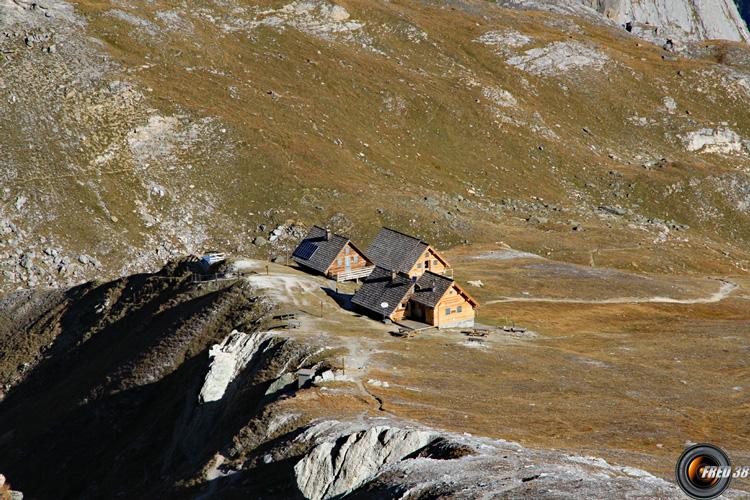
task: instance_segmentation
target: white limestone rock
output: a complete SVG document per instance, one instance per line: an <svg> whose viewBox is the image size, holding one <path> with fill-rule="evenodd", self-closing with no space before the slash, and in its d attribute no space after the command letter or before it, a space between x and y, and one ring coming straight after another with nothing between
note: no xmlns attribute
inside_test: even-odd
<svg viewBox="0 0 750 500"><path fill-rule="evenodd" d="M299 444L313 445L294 468L297 484L304 498L320 500L345 496L353 492L355 497L378 498L433 498L437 497L468 498L652 498L677 499L683 497L676 486L645 471L630 467L613 465L600 458L588 456L573 456L554 451L528 449L514 442L456 434L423 427L403 421L383 418L353 422L328 420L316 423L295 439Z"/></svg>
<svg viewBox="0 0 750 500"><path fill-rule="evenodd" d="M506 61L510 65L539 76L553 76L586 69L600 70L611 60L606 54L577 41L563 41L550 44L544 47L527 50L523 54L511 58Z"/></svg>
<svg viewBox="0 0 750 500"><path fill-rule="evenodd" d="M583 4L593 8L619 24L631 22L651 25L658 28L656 35L660 38L672 38L690 40L721 39L735 41L750 42L750 34L733 0L578 0Z"/></svg>
<svg viewBox="0 0 750 500"><path fill-rule="evenodd" d="M349 12L343 7L339 5L334 5L329 7L327 14L330 19L336 22L341 22L347 20L350 16Z"/></svg>
<svg viewBox="0 0 750 500"><path fill-rule="evenodd" d="M678 106L675 100L671 97L668 96L663 98L663 104L665 108L669 113L673 113L677 110Z"/></svg>
<svg viewBox="0 0 750 500"><path fill-rule="evenodd" d="M494 104L503 107L515 107L518 103L515 97L509 92L499 87L491 87L482 87L482 94Z"/></svg>
<svg viewBox="0 0 750 500"><path fill-rule="evenodd" d="M699 130L687 133L683 138L687 151L695 151L724 154L746 152L741 136L733 130L726 128L719 128L715 129L709 128L704 128Z"/></svg>
<svg viewBox="0 0 750 500"><path fill-rule="evenodd" d="M153 22L128 12L118 9L112 9L104 14L108 16L123 21L140 30L147 35L154 36L159 32L159 26L154 23Z"/></svg>
<svg viewBox="0 0 750 500"><path fill-rule="evenodd" d="M199 404L213 402L222 399L229 385L249 362L262 344L270 334L266 332L259 332L252 334L248 334L234 330L221 344L216 344L208 351L211 362L199 395Z"/></svg>
<svg viewBox="0 0 750 500"><path fill-rule="evenodd" d="M0 28L4 29L14 25L21 25L27 28L40 25L46 25L61 19L69 23L73 23L83 25L84 21L76 15L74 7L69 3L62 0L47 0L39 9L37 3L32 1L16 0L0 0Z"/></svg>
<svg viewBox="0 0 750 500"><path fill-rule="evenodd" d="M484 33L474 41L494 48L498 51L503 51L509 48L513 49L522 47L529 44L533 41L531 37L514 30L506 30L502 31L492 31Z"/></svg>
<svg viewBox="0 0 750 500"><path fill-rule="evenodd" d="M360 31L364 24L351 19L350 13L342 6L322 0L296 0L278 9L271 9L259 11L255 19L248 23L242 23L245 27L253 29L262 26L273 27L279 29L290 27L304 33L324 39L329 40L339 37L349 41L368 41L361 32L356 38L352 33Z"/></svg>
<svg viewBox="0 0 750 500"><path fill-rule="evenodd" d="M568 15L584 17L594 17L597 13L594 9L584 4L584 0L497 0L498 5L507 8L513 8L535 10L541 10L563 15Z"/></svg>
<svg viewBox="0 0 750 500"><path fill-rule="evenodd" d="M579 16L617 24L623 27L628 23L633 24L633 33L644 38L663 43L666 39L681 40L696 40L719 39L750 42L750 34L733 0L499 0L498 4L504 7L543 10L559 14Z"/></svg>
<svg viewBox="0 0 750 500"><path fill-rule="evenodd" d="M401 460L408 455L424 447L437 437L433 432L415 429L405 429L379 425L357 431L347 435L329 435L330 424L313 427L304 433L299 439L304 441L321 439L319 443L294 466L298 487L306 499L319 500L343 496L364 484L380 471L383 467Z"/></svg>

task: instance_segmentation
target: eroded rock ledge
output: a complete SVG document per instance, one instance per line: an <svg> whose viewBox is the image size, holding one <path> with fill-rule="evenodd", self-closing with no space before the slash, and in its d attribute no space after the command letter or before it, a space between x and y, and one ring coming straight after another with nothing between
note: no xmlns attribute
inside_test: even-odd
<svg viewBox="0 0 750 500"><path fill-rule="evenodd" d="M348 496L355 498L389 497L394 498L432 498L445 495L455 498L475 498L487 494L508 497L558 498L574 495L579 498L681 498L676 486L639 469L611 465L602 459L589 456L573 456L553 451L527 449L517 443L449 433L389 419L370 419L359 422L324 421L314 424L298 437L297 441L313 445L294 467L297 485L304 497L318 500Z"/></svg>

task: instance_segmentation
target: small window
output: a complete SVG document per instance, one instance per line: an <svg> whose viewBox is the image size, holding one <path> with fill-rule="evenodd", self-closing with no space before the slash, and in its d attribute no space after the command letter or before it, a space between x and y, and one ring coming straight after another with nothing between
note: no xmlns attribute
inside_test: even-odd
<svg viewBox="0 0 750 500"><path fill-rule="evenodd" d="M423 264L422 263L418 263L417 266L418 269L422 269L423 268Z"/></svg>
<svg viewBox="0 0 750 500"><path fill-rule="evenodd" d="M359 261L359 257L358 255L354 255L353 260L354 264L357 264Z"/></svg>
<svg viewBox="0 0 750 500"><path fill-rule="evenodd" d="M350 253L350 249L347 245L347 247L345 247L345 254L349 254Z"/></svg>
<svg viewBox="0 0 750 500"><path fill-rule="evenodd" d="M446 316L451 314L451 310L449 306L448 308L445 308L445 314Z"/></svg>
<svg viewBox="0 0 750 500"><path fill-rule="evenodd" d="M456 310L457 313L461 313L462 311L462 306L458 306Z"/></svg>
<svg viewBox="0 0 750 500"><path fill-rule="evenodd" d="M343 265L343 263L342 258L338 258L337 261L337 262L339 266Z"/></svg>
<svg viewBox="0 0 750 500"><path fill-rule="evenodd" d="M438 260L434 259L433 258L432 264L433 266L437 266L438 264Z"/></svg>

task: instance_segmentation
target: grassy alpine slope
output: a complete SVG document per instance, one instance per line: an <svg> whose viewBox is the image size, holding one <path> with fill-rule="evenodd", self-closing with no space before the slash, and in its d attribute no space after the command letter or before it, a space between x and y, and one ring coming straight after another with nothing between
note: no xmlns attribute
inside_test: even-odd
<svg viewBox="0 0 750 500"><path fill-rule="evenodd" d="M20 11L39 40L29 48L19 30L2 39L7 74L0 89L10 119L3 120L2 268L3 287L69 281L158 264L172 255L214 247L269 257L284 250L252 247L249 242L280 224L327 222L366 240L382 223L418 233L444 247L463 242L494 242L515 231L525 235L513 244L537 251L557 251L569 246L593 249L613 240L656 245L665 259L641 263L654 269L746 268L750 186L747 175L750 131L747 49L740 45L705 43L690 49L695 57L676 56L605 24L535 12L502 9L485 2L368 2L352 0L337 5L321 2L188 3L180 6L145 2L77 2L72 11L41 18L38 9ZM89 255L98 267L76 261L79 254ZM619 216L600 210L601 206L615 207Z"/></svg>
<svg viewBox="0 0 750 500"><path fill-rule="evenodd" d="M716 440L739 459L747 459L747 356L750 218L750 49L740 44L702 41L672 53L595 19L505 9L486 1L238 1L170 3L120 0L35 4L4 1L0 25L0 290L75 283L77 288L12 292L0 302L2 406L4 466L10 480L40 497L53 497L55 483L39 483L31 452L65 484L70 498L112 492L171 494L249 493L259 476L295 492L293 466L305 452L295 437L313 418L405 418L448 431L515 440L533 448L593 455L671 478L674 455L690 439ZM311 223L327 223L365 243L382 224L418 234L448 253L460 282L482 280L485 286L469 289L482 304L479 320L491 324L517 323L531 329L529 336L492 336L480 345L452 333L436 332L408 341L391 337L383 326L341 310L318 279L272 264L276 278L259 276L215 290L193 286L178 265L153 275L119 276L156 268L174 255L214 249L261 259L283 255ZM289 310L310 309L299 335L276 331L280 343L241 374L234 394L206 407L195 402L208 370L208 350L236 327L252 332L278 327L260 308L265 293ZM279 396L270 408L265 391L295 369L321 362L334 368L341 358L354 378ZM532 497L558 478L512 479ZM141 438L110 442L112 428L133 428ZM713 366L724 383L695 375ZM282 238L268 243L269 233L281 225ZM50 439L50 421L65 440ZM76 460L59 465L71 446ZM86 470L102 468L94 484ZM321 302L328 314L315 319ZM330 359L314 358L326 348Z"/></svg>

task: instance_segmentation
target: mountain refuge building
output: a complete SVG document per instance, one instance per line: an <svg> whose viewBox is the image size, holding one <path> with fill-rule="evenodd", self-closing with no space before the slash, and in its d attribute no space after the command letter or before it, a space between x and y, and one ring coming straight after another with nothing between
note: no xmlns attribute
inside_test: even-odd
<svg viewBox="0 0 750 500"><path fill-rule="evenodd" d="M332 233L329 229L313 226L294 251L291 259L305 268L324 275L329 278L339 281L352 280L367 277L375 268L372 262L347 237Z"/></svg>
<svg viewBox="0 0 750 500"><path fill-rule="evenodd" d="M440 328L474 327L475 311L479 304L466 291L451 278L428 270L417 277L383 268L378 266L365 280L361 287L353 296L352 303L366 310L375 317L382 320L389 319L395 322L410 319Z"/></svg>
<svg viewBox="0 0 750 500"><path fill-rule="evenodd" d="M382 228L366 250L365 253L376 266L401 273L411 277L418 277L429 271L438 274L445 274L450 267L446 259L439 254L431 245L419 239L389 228Z"/></svg>
<svg viewBox="0 0 750 500"><path fill-rule="evenodd" d="M351 299L352 304L362 309L375 318L397 322L411 320L439 328L469 328L474 326L478 302L446 273L453 270L447 260L429 244L420 239L389 228L382 228L364 253L346 237L333 233L327 228L314 225L292 254L292 260L304 268L338 281L344 281L363 278L363 282Z"/></svg>

